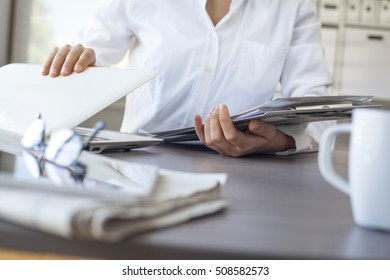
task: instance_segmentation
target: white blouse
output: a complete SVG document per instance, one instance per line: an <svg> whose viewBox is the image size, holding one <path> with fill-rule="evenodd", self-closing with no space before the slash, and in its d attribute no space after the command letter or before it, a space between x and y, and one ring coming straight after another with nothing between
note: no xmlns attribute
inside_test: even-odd
<svg viewBox="0 0 390 280"><path fill-rule="evenodd" d="M206 0L102 0L95 9L89 23L80 34L79 43L96 50L98 65L108 66L119 62L130 49L129 66L157 71L158 76L128 96L121 131L133 132L139 129L151 132L193 126L193 116L198 113L204 118L213 106L223 103L227 105L232 115L268 101L272 98L280 82L282 97L327 94L327 88L331 83L331 78L324 60L324 52L321 43L320 24L317 20L312 4L306 0L233 0L228 13L215 27L210 19L205 8ZM296 152L316 150L325 123L313 123L307 126L287 126L278 128L295 138L297 148Z"/></svg>

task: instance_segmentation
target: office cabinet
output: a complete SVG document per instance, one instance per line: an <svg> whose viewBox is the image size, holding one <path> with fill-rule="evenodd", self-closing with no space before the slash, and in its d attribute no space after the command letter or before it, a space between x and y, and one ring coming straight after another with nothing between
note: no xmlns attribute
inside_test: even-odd
<svg viewBox="0 0 390 280"><path fill-rule="evenodd" d="M322 0L320 3L320 16L322 21L328 23L336 23L339 21L340 13L340 1L338 0Z"/></svg>
<svg viewBox="0 0 390 280"><path fill-rule="evenodd" d="M350 95L354 94L363 95L375 95L383 99L390 100L390 28L390 0L310 0L316 3L319 10L318 15L322 24L322 41L325 51L325 57L326 63L332 75L334 82L329 94L336 95Z"/></svg>
<svg viewBox="0 0 390 280"><path fill-rule="evenodd" d="M379 4L380 10L380 14L379 19L380 17L380 22L386 24L390 24L390 1L381 1Z"/></svg>
<svg viewBox="0 0 390 280"><path fill-rule="evenodd" d="M347 7L347 20L349 21L356 22L360 20L361 18L361 10L362 12L361 0L348 0Z"/></svg>
<svg viewBox="0 0 390 280"><path fill-rule="evenodd" d="M390 31L358 28L346 28L345 35L345 41L341 68L340 93L363 95L372 95L385 98L390 98Z"/></svg>
<svg viewBox="0 0 390 280"><path fill-rule="evenodd" d="M378 19L378 9L379 3L376 3L379 1L373 0L363 0L362 5L361 18L362 22L368 22L368 23L377 21Z"/></svg>

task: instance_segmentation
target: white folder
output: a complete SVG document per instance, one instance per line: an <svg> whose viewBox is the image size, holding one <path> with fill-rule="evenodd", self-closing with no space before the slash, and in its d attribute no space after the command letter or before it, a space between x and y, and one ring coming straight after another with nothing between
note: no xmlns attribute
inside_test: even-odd
<svg viewBox="0 0 390 280"><path fill-rule="evenodd" d="M239 130L244 131L248 129L248 123L252 120L256 119L276 125L286 125L313 122L315 121L336 120L350 118L352 110L356 108L377 107L379 105L371 104L373 96L347 96L311 96L299 97L277 98L268 102L252 108L231 117L234 125ZM188 127L168 131L164 131L149 133L145 135L161 138L166 142L177 142L198 140L194 127Z"/></svg>

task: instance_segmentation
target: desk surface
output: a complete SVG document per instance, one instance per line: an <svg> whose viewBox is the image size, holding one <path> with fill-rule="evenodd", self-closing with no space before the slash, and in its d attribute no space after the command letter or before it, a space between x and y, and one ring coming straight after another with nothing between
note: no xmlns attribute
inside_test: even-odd
<svg viewBox="0 0 390 280"><path fill-rule="evenodd" d="M120 243L110 244L91 242L71 241L23 228L4 222L0 222L0 247L14 249L84 257L110 259L279 259L390 259L390 233L370 230L358 227L353 222L348 197L332 187L321 177L317 165L317 153L286 156L259 155L241 158L228 158L196 145L163 145L126 153L106 154L119 159L160 165L160 167L186 171L211 172L226 172L229 176L227 183L223 189L223 196L231 201L231 206L224 212L169 228L143 234ZM337 151L335 155L335 163L342 172L346 173L347 155L346 151Z"/></svg>

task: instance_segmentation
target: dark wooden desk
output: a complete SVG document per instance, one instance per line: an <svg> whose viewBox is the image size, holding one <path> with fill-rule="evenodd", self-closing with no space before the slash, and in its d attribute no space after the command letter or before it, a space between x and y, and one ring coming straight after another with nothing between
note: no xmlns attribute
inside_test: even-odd
<svg viewBox="0 0 390 280"><path fill-rule="evenodd" d="M317 165L317 154L305 154L282 157L283 156L261 155L235 159L221 156L202 147L187 145L164 145L126 153L107 154L118 159L155 164L163 168L169 168L186 171L211 172L226 172L229 176L227 183L223 189L223 196L231 201L231 206L224 212L170 228L143 234L121 243L109 244L90 242L71 241L26 229L0 221L0 247L14 249L85 257L109 259L274 259L390 259L390 233L369 230L355 226L352 217L348 197L332 187L321 177ZM335 156L337 165L342 172L346 172L347 153L339 150Z"/></svg>

